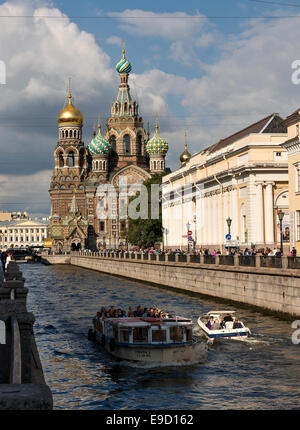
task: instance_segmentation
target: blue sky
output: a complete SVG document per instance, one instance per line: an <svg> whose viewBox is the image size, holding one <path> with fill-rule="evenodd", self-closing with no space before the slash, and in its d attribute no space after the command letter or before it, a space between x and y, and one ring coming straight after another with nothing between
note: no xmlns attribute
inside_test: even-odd
<svg viewBox="0 0 300 430"><path fill-rule="evenodd" d="M159 114L160 133L169 143L167 165L173 170L179 167L179 157L184 147L184 132L188 133L188 146L191 153L195 153L206 147L273 112L277 112L284 117L300 106L300 88L291 83L291 63L300 58L300 0L278 1L228 0L176 2L167 0L159 2L131 1L127 2L81 1L9 0L0 4L0 60L5 62L7 70L7 83L1 86L0 111L0 210L27 210L32 213L48 214L49 208L48 188L53 167L53 153L57 140L56 115L64 104L68 77L72 76L72 91L76 105L84 115L83 137L87 145L91 137L92 123L100 111L103 129L110 110L110 104L117 95L118 77L114 67L121 55L121 40L125 39L126 55L133 67L130 77L131 93L138 101L145 126L149 120L153 133L155 113ZM299 7L285 6L293 3Z"/></svg>

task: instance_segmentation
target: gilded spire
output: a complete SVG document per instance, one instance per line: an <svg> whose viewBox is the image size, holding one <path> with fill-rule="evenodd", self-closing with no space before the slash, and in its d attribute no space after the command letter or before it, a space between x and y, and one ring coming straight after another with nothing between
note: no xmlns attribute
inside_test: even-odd
<svg viewBox="0 0 300 430"><path fill-rule="evenodd" d="M71 89L71 77L69 77L68 80L68 98L70 99L72 98Z"/></svg>
<svg viewBox="0 0 300 430"><path fill-rule="evenodd" d="M123 38L122 45L122 59L125 59L125 42Z"/></svg>
<svg viewBox="0 0 300 430"><path fill-rule="evenodd" d="M100 115L100 111L98 114L98 124L97 125L98 129L98 133L101 133L101 126Z"/></svg>
<svg viewBox="0 0 300 430"><path fill-rule="evenodd" d="M185 132L184 136L184 140L185 148L184 152L181 154L180 159L181 164L183 165L190 159L191 155L188 151L187 148L187 132Z"/></svg>
<svg viewBox="0 0 300 430"><path fill-rule="evenodd" d="M159 128L158 121L158 114L156 111L156 119L155 130L155 134L158 135Z"/></svg>

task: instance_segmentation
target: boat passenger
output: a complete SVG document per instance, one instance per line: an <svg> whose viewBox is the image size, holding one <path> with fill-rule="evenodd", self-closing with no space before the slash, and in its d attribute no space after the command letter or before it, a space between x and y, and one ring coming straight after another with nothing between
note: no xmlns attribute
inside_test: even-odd
<svg viewBox="0 0 300 430"><path fill-rule="evenodd" d="M211 316L206 325L206 327L210 330L213 324L214 320L215 319Z"/></svg>
<svg viewBox="0 0 300 430"><path fill-rule="evenodd" d="M144 313L143 311L142 317L147 317L148 315L149 309L145 308L144 309Z"/></svg>
<svg viewBox="0 0 300 430"><path fill-rule="evenodd" d="M154 312L153 308L149 308L148 310L147 317L153 318L154 316Z"/></svg>
<svg viewBox="0 0 300 430"><path fill-rule="evenodd" d="M217 330L221 329L221 327L218 319L215 319L215 320L212 325L211 328L211 330Z"/></svg>
<svg viewBox="0 0 300 430"><path fill-rule="evenodd" d="M242 328L242 324L239 322L238 318L235 318L233 325L233 329Z"/></svg>
<svg viewBox="0 0 300 430"><path fill-rule="evenodd" d="M140 305L138 306L137 307L136 311L134 311L134 317L141 317L143 314L143 310L141 306Z"/></svg>
<svg viewBox="0 0 300 430"><path fill-rule="evenodd" d="M133 307L129 307L128 313L127 316L131 318L132 317L134 317L134 312L132 308Z"/></svg>

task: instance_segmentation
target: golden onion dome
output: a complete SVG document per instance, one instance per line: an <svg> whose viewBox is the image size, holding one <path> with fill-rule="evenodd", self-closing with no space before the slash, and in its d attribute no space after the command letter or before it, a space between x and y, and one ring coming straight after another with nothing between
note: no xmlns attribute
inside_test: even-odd
<svg viewBox="0 0 300 430"><path fill-rule="evenodd" d="M182 153L180 157L180 161L182 165L186 163L191 157L191 154L188 152L187 148L187 144L185 144L185 149L183 153Z"/></svg>
<svg viewBox="0 0 300 430"><path fill-rule="evenodd" d="M59 113L57 118L58 124L60 124L69 123L82 125L83 121L83 116L81 112L73 105L72 100L72 96L71 92L70 83L71 78L69 78L68 93L68 103Z"/></svg>
<svg viewBox="0 0 300 430"><path fill-rule="evenodd" d="M67 123L78 124L82 125L83 121L83 116L81 112L72 104L72 97L69 93L68 99L69 98L68 104L59 112L57 119L58 123L61 124Z"/></svg>

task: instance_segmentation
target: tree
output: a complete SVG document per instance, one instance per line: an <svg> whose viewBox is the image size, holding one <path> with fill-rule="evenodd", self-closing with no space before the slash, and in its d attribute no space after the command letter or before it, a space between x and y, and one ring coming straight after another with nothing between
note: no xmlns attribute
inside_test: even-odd
<svg viewBox="0 0 300 430"><path fill-rule="evenodd" d="M160 186L162 182L162 178L166 173L156 174L149 179L143 182L143 185L147 188L148 196L148 218L143 220L140 216L138 219L133 219L129 218L128 229L128 239L131 244L141 247L146 247L146 248L154 246L155 242L162 242L162 221L161 198L161 190L159 193L159 217L156 219L151 219L151 185L156 184ZM129 202L133 201L140 194L139 192L134 196L129 198Z"/></svg>

